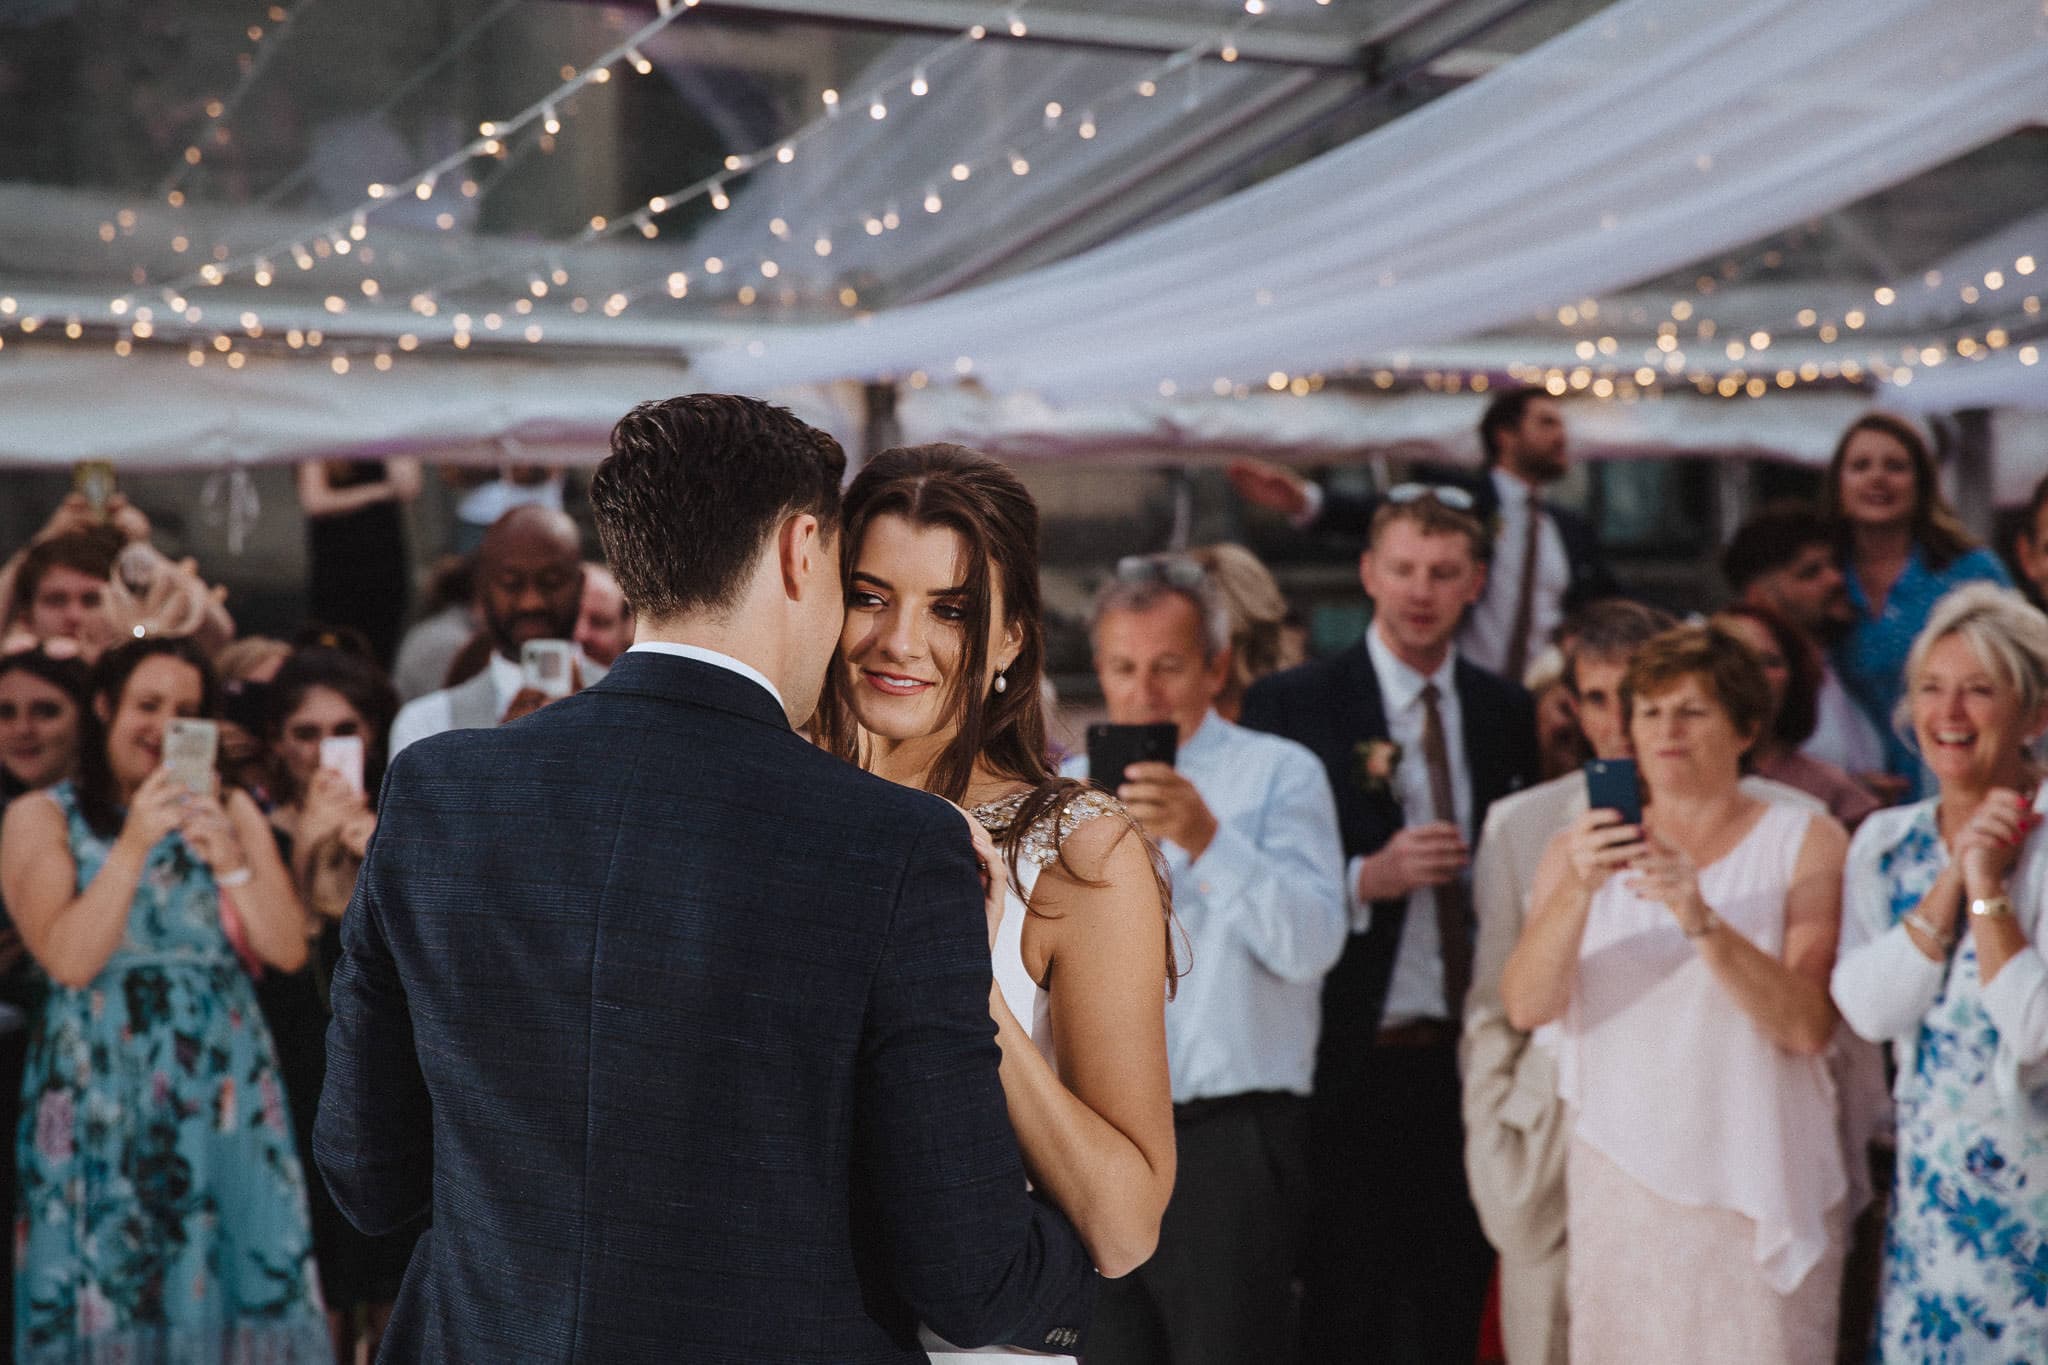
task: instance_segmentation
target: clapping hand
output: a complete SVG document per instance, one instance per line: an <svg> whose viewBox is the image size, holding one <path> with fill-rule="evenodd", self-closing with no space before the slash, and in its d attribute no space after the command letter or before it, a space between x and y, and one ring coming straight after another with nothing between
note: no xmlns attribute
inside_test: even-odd
<svg viewBox="0 0 2048 1365"><path fill-rule="evenodd" d="M1988 792L1956 840L1954 853L1971 897L1988 897L1999 893L2024 841L2041 820L2021 793L2009 788L1996 788Z"/></svg>

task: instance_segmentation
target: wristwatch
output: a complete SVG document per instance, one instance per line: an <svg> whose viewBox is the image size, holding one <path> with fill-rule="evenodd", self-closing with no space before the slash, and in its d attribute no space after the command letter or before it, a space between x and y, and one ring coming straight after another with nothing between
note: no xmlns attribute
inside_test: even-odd
<svg viewBox="0 0 2048 1365"><path fill-rule="evenodd" d="M1968 911L1973 918L2012 918L2016 914L2009 896L1999 895L1994 897L1973 899L1969 902Z"/></svg>

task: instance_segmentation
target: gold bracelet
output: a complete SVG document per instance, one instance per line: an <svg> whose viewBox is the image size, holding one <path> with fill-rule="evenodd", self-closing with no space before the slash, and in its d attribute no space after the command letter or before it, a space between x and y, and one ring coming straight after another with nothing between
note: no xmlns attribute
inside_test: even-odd
<svg viewBox="0 0 2048 1365"><path fill-rule="evenodd" d="M1974 918L2015 918L2015 909L2009 897L2003 894L1994 897L1973 899L1969 902L1969 914Z"/></svg>

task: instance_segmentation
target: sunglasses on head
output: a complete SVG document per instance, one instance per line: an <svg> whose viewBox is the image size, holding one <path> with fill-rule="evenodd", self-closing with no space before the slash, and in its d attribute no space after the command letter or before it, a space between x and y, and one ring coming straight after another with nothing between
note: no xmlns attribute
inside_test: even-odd
<svg viewBox="0 0 2048 1365"><path fill-rule="evenodd" d="M1186 556L1174 554L1128 555L1118 561L1115 572L1117 579L1127 583L1161 582L1185 591L1195 591L1206 581L1206 574L1201 565Z"/></svg>
<svg viewBox="0 0 2048 1365"><path fill-rule="evenodd" d="M1466 512L1472 511L1476 504L1472 495L1465 489L1452 485L1435 485L1416 482L1408 482L1392 486L1384 495L1387 501L1398 505L1411 503L1428 497L1451 509Z"/></svg>

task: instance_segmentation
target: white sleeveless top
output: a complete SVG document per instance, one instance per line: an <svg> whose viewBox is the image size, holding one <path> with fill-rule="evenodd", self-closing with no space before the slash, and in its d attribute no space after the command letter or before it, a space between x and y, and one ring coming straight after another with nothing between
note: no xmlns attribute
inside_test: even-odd
<svg viewBox="0 0 2048 1365"><path fill-rule="evenodd" d="M1032 978L1025 965L1021 945L1028 904L1040 872L1058 856L1052 821L1043 817L1023 835L1017 863L1017 876L1006 891L1006 906L992 949L993 974L1007 1006L1049 1064L1055 1060L1048 993ZM921 1341L935 1365L1000 1365L1003 1361L1079 1365L1074 1356L1046 1356L1005 1345L968 1349L950 1346L927 1329L921 1329ZM1102 815L1122 812L1121 804L1107 794L1092 790L1073 796L1060 816L1058 839L1063 840L1088 821ZM1028 796L1026 792L975 807L970 812L999 842L1003 839Z"/></svg>
<svg viewBox="0 0 2048 1365"><path fill-rule="evenodd" d="M1836 1096L1825 1058L1794 1055L1773 1044L1716 980L1666 906L1631 892L1626 873L1612 877L1595 893L1580 952L1576 983L1564 1021L1559 1090L1577 1112L1576 1134L1649 1190L1676 1204L1732 1209L1755 1223L1754 1258L1773 1287L1784 1294L1796 1288L1829 1245L1826 1214L1848 1191L1836 1125ZM1783 954L1786 896L1812 814L1801 807L1771 803L1734 850L1698 872L1702 897L1724 924L1775 959Z"/></svg>

